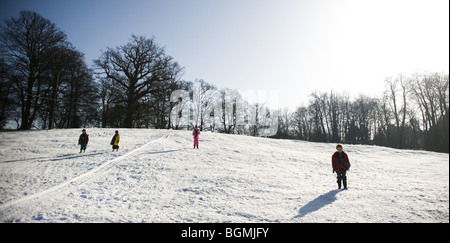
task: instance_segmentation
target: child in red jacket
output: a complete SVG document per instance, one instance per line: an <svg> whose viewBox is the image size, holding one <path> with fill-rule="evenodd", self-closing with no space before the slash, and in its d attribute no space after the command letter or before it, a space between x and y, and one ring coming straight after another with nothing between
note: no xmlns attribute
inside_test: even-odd
<svg viewBox="0 0 450 243"><path fill-rule="evenodd" d="M346 171L349 170L349 169L351 165L349 161L348 155L343 151L343 147L340 143L336 146L337 152L334 153L332 157L332 161L333 173L335 172L337 173L337 177L338 189L341 189L341 180L343 183L344 189L347 189L347 182Z"/></svg>
<svg viewBox="0 0 450 243"><path fill-rule="evenodd" d="M198 126L196 125L194 130L192 134L194 138L194 149L195 149L196 145L198 150L199 138L200 132Z"/></svg>

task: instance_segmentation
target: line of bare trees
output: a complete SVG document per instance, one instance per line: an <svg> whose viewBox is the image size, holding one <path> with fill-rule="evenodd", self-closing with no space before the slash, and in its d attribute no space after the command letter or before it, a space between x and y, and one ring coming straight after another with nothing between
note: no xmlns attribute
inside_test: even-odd
<svg viewBox="0 0 450 243"><path fill-rule="evenodd" d="M372 144L401 148L422 149L445 152L449 152L449 74L437 73L417 73L407 76L402 74L386 78L386 92L379 97L360 96L353 100L346 94L316 91L311 94L309 105L299 107L292 113L287 109L274 111L259 103L251 104L243 100L241 94L234 90L220 90L202 80L192 82L181 80L183 68L157 44L153 38L132 35L130 41L124 45L105 50L90 69L86 64L83 53L79 52L67 39L66 35L52 23L38 14L30 11L22 11L19 16L8 19L0 26L0 128L41 129L91 127L112 127L178 129L189 129L198 124L201 129L229 133L297 139L320 142L332 142Z"/></svg>
<svg viewBox="0 0 450 243"><path fill-rule="evenodd" d="M386 90L380 98L375 98L361 95L354 100L350 99L349 95L323 92L313 92L308 107L300 107L290 115L287 111L281 113L277 138L294 138L311 141L368 144L372 144L399 148L422 149L443 152L449 152L449 75L442 73L416 73L409 76L401 74L395 77L389 77L385 79Z"/></svg>
<svg viewBox="0 0 450 243"><path fill-rule="evenodd" d="M275 135L278 127L278 111L274 111L268 108L266 104L257 102L253 103L248 102L239 91L228 89L219 90L214 86L202 80L197 80L193 82L182 82L184 85L183 89L173 92L170 98L171 102L170 121L169 128L178 129L191 129L197 124L202 131L208 131L232 134L242 134L254 136L263 136L267 137Z"/></svg>
<svg viewBox="0 0 450 243"><path fill-rule="evenodd" d="M229 96L238 92L221 90L201 80L199 87L192 82L180 80L184 69L157 44L153 38L132 35L130 41L124 45L113 48L107 48L94 63L94 67L90 68L86 65L83 54L74 48L63 31L57 28L55 24L36 13L31 11L21 11L19 16L6 19L0 29L0 128L35 129L71 128L94 126L99 127L156 128L188 128L198 123L202 128L229 133L244 133L246 127L237 123L236 115L241 110L237 106L236 97ZM170 100L172 93L177 90L187 90L188 96L184 101L193 100L197 107L189 107L183 111L188 113L189 121L181 125L176 116L171 116L172 111L180 102ZM249 129L255 135L263 134L259 127L263 127L263 106L258 104L255 117L247 115L247 120L257 120ZM207 98L212 100L206 100L206 91L214 95ZM212 107L214 103L214 109L206 111L206 107ZM190 119L191 114L198 119ZM201 87L201 91L193 90ZM194 94L201 95L194 98Z"/></svg>

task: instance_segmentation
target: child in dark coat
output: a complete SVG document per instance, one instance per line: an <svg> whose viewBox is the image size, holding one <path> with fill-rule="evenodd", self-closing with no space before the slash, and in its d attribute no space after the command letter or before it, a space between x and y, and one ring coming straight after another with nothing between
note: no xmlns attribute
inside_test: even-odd
<svg viewBox="0 0 450 243"><path fill-rule="evenodd" d="M85 129L83 129L78 141L78 145L80 145L80 153L85 152L86 150L87 145L89 140L89 135L87 134Z"/></svg>

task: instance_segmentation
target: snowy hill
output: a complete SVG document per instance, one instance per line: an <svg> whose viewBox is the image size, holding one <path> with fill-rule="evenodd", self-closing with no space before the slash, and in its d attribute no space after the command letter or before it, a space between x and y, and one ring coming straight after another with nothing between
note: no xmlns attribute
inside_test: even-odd
<svg viewBox="0 0 450 243"><path fill-rule="evenodd" d="M115 129L87 129L90 139L86 154L79 154L77 141L82 129L67 130L0 132L0 222L449 222L449 155L422 151L399 150L374 146L344 145L352 164L351 170L347 173L349 190L337 190L335 175L331 168L331 156L334 151L334 144L268 139L234 135L216 134L204 132L200 136L200 149L192 149L191 131L121 129L120 152L112 153L109 143Z"/></svg>

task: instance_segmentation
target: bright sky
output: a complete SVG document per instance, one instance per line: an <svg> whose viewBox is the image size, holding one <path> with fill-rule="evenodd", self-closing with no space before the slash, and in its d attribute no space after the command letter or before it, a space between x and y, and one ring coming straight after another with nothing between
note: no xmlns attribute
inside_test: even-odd
<svg viewBox="0 0 450 243"><path fill-rule="evenodd" d="M157 43L166 48L166 53L170 55L185 68L184 80L202 79L221 88L230 88L257 94L279 94L272 101L274 105L293 109L300 105L307 105L310 93L315 90L324 91L347 92L353 96L361 94L380 96L384 89L384 79L389 76L421 70L449 72L449 0L121 0L0 0L0 19L18 16L19 10L33 10L50 20L68 35L68 39L78 49L84 53L88 64L100 56L101 50L127 43L132 34L156 38Z"/></svg>

